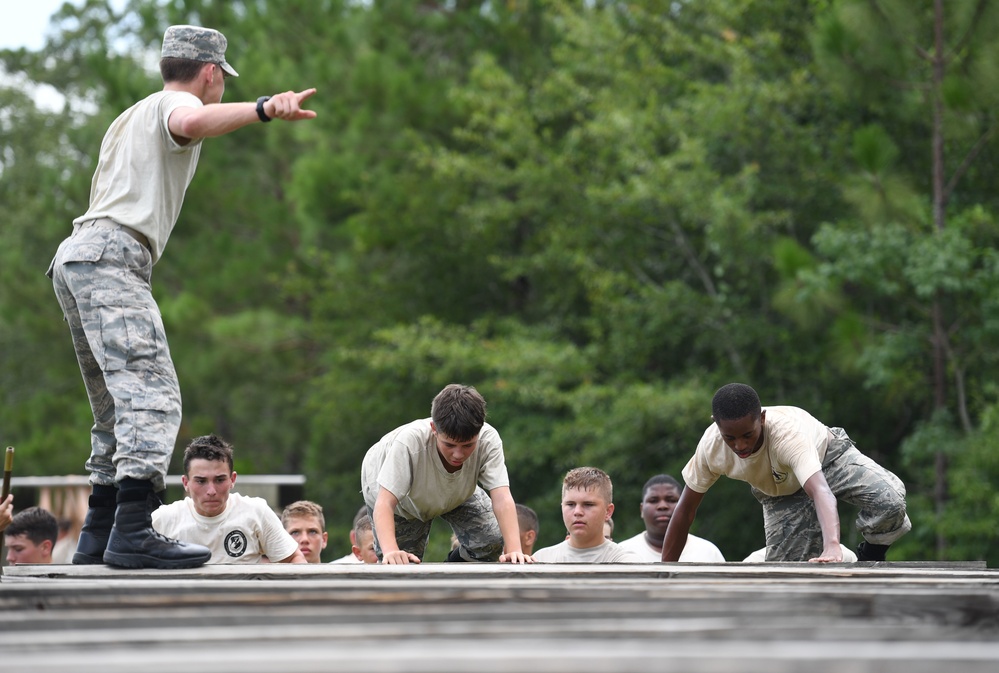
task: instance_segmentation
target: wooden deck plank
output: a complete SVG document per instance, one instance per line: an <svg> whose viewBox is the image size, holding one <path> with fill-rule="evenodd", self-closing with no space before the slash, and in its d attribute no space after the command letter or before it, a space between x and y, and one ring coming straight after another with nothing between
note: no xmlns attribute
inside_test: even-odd
<svg viewBox="0 0 999 673"><path fill-rule="evenodd" d="M211 566L185 571L128 571L99 566L14 566L0 580L0 652L3 671L154 672L191 668L245 673L285 671L409 672L516 671L591 673L647 670L694 673L809 671L815 673L999 671L999 573L980 564L861 564L825 566L806 564L693 564L508 566L491 564L426 564L418 566Z"/></svg>

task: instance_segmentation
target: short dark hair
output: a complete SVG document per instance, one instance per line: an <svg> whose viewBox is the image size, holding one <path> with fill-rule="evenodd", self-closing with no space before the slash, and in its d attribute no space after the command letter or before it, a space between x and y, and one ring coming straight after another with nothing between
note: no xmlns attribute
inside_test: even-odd
<svg viewBox="0 0 999 673"><path fill-rule="evenodd" d="M360 517L354 522L353 531L355 535L355 543L360 544L359 540L362 533L373 530L372 521L368 514Z"/></svg>
<svg viewBox="0 0 999 673"><path fill-rule="evenodd" d="M642 500L643 502L650 488L656 485L663 484L674 486L678 491L682 490L679 481L672 476L665 474L658 474L647 480L642 489Z"/></svg>
<svg viewBox="0 0 999 673"><path fill-rule="evenodd" d="M54 515L46 510L39 507L30 507L20 512L13 517L12 521L2 533L6 536L11 537L25 535L34 545L38 545L47 539L54 545L58 537L59 527L58 522Z"/></svg>
<svg viewBox="0 0 999 673"><path fill-rule="evenodd" d="M229 443L214 434L193 438L186 448L184 454L184 474L188 475L191 460L198 459L213 461L225 461L230 472L234 470L233 448Z"/></svg>
<svg viewBox="0 0 999 673"><path fill-rule="evenodd" d="M202 69L206 62L189 59L173 57L161 58L159 65L161 76L164 83L172 82L183 83L188 83L195 79Z"/></svg>
<svg viewBox="0 0 999 673"><path fill-rule="evenodd" d="M753 388L745 384L739 383L730 383L720 388L715 394L712 400L712 415L715 421L731 421L740 419L750 415L754 418L759 418L762 410L759 396Z"/></svg>
<svg viewBox="0 0 999 673"><path fill-rule="evenodd" d="M539 521L536 512L531 508L525 505L517 503L516 509L519 527L521 532L532 530L537 533L539 530Z"/></svg>
<svg viewBox="0 0 999 673"><path fill-rule="evenodd" d="M486 415L486 402L474 387L457 384L450 384L434 397L431 409L432 420L438 432L457 442L466 442L477 436L484 424Z"/></svg>

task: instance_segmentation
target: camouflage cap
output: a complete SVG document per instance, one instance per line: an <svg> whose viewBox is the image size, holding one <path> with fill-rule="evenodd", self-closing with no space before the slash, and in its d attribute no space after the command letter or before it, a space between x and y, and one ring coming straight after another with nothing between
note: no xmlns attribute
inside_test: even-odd
<svg viewBox="0 0 999 673"><path fill-rule="evenodd" d="M161 58L182 58L220 65L225 72L231 76L238 77L238 73L225 61L225 51L227 47L227 41L224 35L218 31L212 29L189 25L176 25L168 27L164 35L161 53Z"/></svg>

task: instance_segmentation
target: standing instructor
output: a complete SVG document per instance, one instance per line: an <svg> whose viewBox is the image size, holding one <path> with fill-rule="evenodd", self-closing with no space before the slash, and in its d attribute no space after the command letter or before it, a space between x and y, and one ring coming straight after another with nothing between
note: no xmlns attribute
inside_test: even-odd
<svg viewBox="0 0 999 673"><path fill-rule="evenodd" d="M257 102L221 103L226 77L239 75L225 60L226 39L219 31L195 26L169 26L163 38L160 67L164 88L133 105L113 122L102 141L87 212L73 221L73 233L60 244L48 272L69 328L95 420L91 433L92 453L86 464L93 489L73 564L106 564L124 567L179 568L199 566L210 558L209 549L163 537L151 528L151 513L157 506L181 422L181 397L160 314L151 292L150 277L174 227L200 155L202 139L225 134L250 124L278 119L293 121L315 118L316 112L299 107L316 89L260 97Z"/></svg>

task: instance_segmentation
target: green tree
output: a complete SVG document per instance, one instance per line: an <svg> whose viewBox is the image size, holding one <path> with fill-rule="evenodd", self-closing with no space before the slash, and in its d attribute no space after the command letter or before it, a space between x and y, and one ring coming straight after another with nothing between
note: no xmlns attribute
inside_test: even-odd
<svg viewBox="0 0 999 673"><path fill-rule="evenodd" d="M846 333L862 342L856 364L864 370L870 387L887 391L900 404L912 408L908 423L936 439L932 450L937 556L948 555L945 509L949 500L948 469L951 459L963 460L961 448L990 399L983 386L991 377L991 356L982 345L996 338L982 307L992 303L994 290L994 172L977 159L991 148L995 129L996 47L990 37L999 23L999 6L984 0L945 3L939 0L915 3L890 0L844 0L833 4L816 29L816 52L830 80L844 97L860 102L867 112L867 124L855 129L853 145L856 174L844 183L844 192L854 205L856 216L825 227L816 238L816 246L829 260L821 269L825 278L862 289L846 320L864 327ZM912 445L927 445L915 438Z"/></svg>

